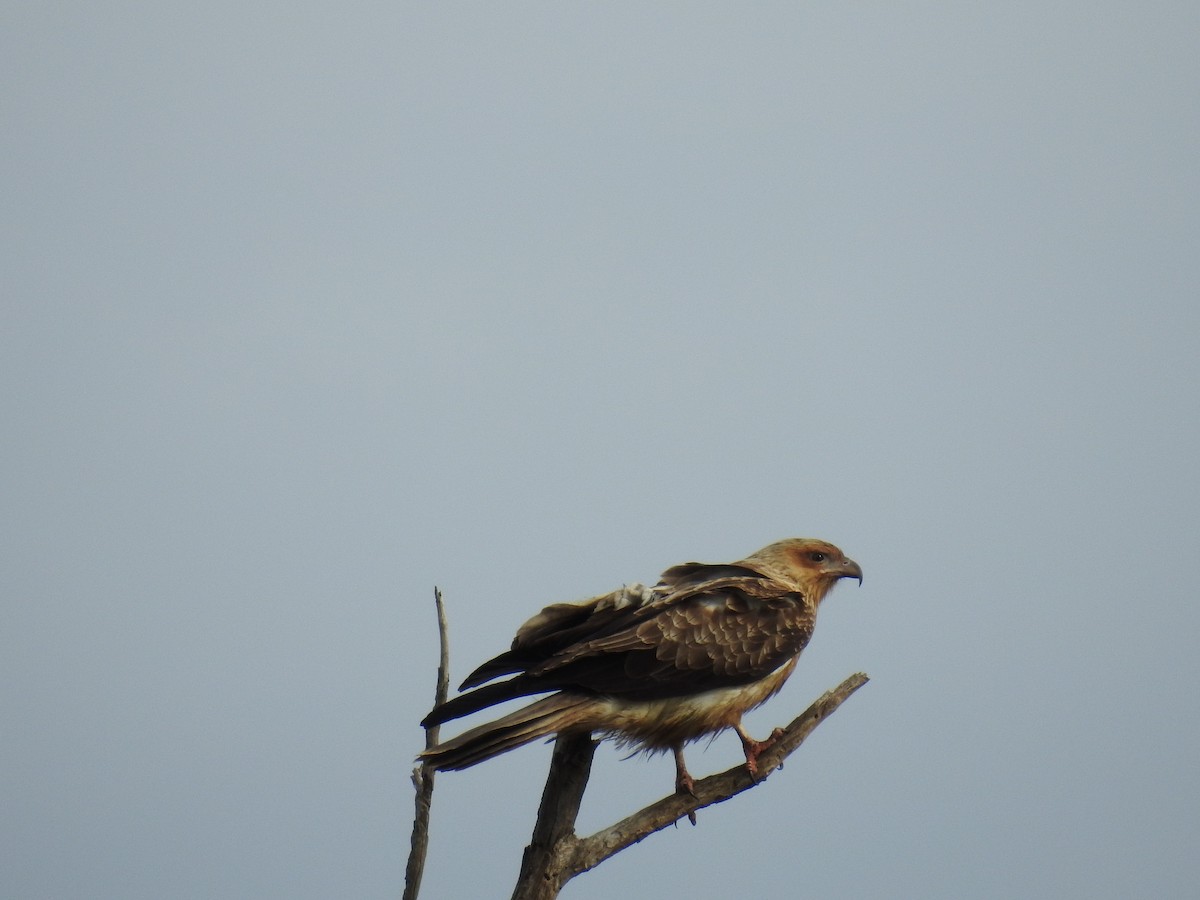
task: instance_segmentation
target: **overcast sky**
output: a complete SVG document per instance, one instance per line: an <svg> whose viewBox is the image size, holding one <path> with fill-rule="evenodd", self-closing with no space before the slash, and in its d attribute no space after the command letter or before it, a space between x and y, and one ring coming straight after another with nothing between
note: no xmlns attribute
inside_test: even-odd
<svg viewBox="0 0 1200 900"><path fill-rule="evenodd" d="M731 561L786 535L828 538L863 565L866 582L837 588L787 689L747 721L760 737L856 670L873 678L764 786L651 838L570 884L563 898L783 896L901 898L1191 898L1200 879L1200 718L1195 571L1200 543L1200 6L1194 3L217 3L10 3L1 39L3 187L0 655L0 895L16 898L397 898L413 811L408 777L435 681L434 584L446 593L455 680L506 646L515 628L541 606L647 580L679 561ZM530 831L550 749L537 744L438 782L424 899L507 898ZM593 831L672 790L671 758L631 759L601 747L579 827ZM688 753L697 777L734 765L741 748L731 734Z"/></svg>

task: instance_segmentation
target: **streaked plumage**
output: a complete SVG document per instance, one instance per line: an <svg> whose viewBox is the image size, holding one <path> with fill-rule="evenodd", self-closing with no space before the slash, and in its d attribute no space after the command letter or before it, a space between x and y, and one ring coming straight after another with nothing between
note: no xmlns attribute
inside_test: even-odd
<svg viewBox="0 0 1200 900"><path fill-rule="evenodd" d="M757 756L772 741L756 742L741 726L741 715L774 696L794 669L798 655L810 639L821 600L841 577L862 578L861 568L830 543L813 539L786 539L732 564L687 563L667 569L653 589L636 584L580 603L558 603L545 608L519 629L510 649L477 668L460 687L473 689L438 706L421 723L428 728L517 697L556 692L508 715L469 730L422 753L420 759L439 770L464 769L529 742L568 729L597 731L623 744L650 751L673 750L677 767L677 790L689 791L693 782L682 760L684 743L733 727L741 737L751 775L755 773ZM513 677L489 684L505 674Z"/></svg>

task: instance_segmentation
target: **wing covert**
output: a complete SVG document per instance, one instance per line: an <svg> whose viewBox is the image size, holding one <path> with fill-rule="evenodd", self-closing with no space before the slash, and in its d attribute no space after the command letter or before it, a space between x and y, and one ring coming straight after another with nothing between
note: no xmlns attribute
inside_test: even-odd
<svg viewBox="0 0 1200 900"><path fill-rule="evenodd" d="M559 685L631 698L679 696L725 686L751 683L769 674L803 649L812 634L814 612L799 593L781 593L765 598L729 586L723 590L693 595L656 610L655 614L618 631L575 644L527 671L530 675Z"/></svg>

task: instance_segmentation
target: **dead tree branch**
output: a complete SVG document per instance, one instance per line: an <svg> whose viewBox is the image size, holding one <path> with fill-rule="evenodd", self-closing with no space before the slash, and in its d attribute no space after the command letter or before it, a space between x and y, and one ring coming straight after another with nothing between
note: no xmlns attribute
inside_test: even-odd
<svg viewBox="0 0 1200 900"><path fill-rule="evenodd" d="M574 838L574 826L589 777L596 744L589 732L564 732L557 737L550 767L530 845L525 849L517 885L511 900L553 900L570 876L562 877L570 868L564 864L563 852L569 849Z"/></svg>
<svg viewBox="0 0 1200 900"><path fill-rule="evenodd" d="M632 844L698 810L726 800L765 781L800 746L809 734L869 679L864 673L856 673L815 701L806 711L790 723L776 742L759 757L759 776L752 779L743 763L695 783L695 796L669 795L608 828L582 839L574 834L574 824L590 769L595 745L589 734L563 734L557 741L531 844L526 849L521 871L512 900L552 900L571 878L594 867Z"/></svg>
<svg viewBox="0 0 1200 900"><path fill-rule="evenodd" d="M431 767L419 766L413 769L411 777L415 790L415 810L410 852L406 867L404 900L416 900L420 887L428 848L430 812L436 772ZM447 700L449 681L449 654L446 616L440 588L434 587L434 594L439 636L440 652L435 693L435 707ZM438 743L440 729L435 726L426 730L426 749L431 748Z"/></svg>

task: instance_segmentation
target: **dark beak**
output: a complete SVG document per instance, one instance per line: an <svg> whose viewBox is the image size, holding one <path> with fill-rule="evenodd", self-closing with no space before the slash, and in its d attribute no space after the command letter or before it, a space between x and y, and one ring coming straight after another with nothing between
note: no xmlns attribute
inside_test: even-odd
<svg viewBox="0 0 1200 900"><path fill-rule="evenodd" d="M848 558L844 558L838 570L838 578L856 578L861 587L863 579L863 574L861 568L858 563Z"/></svg>

